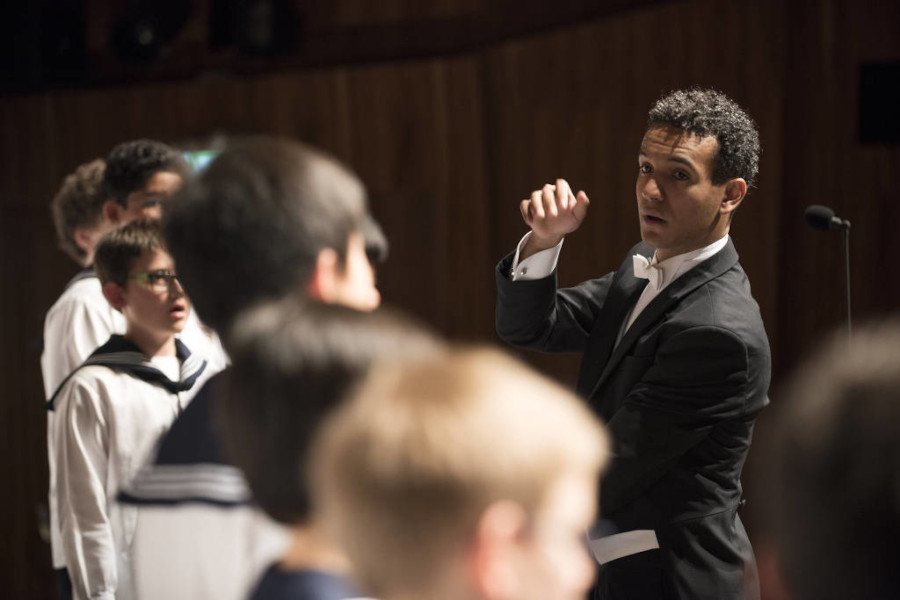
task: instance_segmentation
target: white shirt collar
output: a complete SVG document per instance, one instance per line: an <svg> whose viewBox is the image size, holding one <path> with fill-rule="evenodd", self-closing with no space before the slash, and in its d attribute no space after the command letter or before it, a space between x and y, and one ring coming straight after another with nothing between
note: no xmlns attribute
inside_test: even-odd
<svg viewBox="0 0 900 600"><path fill-rule="evenodd" d="M671 257L661 262L658 261L656 251L651 261L651 265L656 267L662 271L662 280L659 288L660 290L667 286L680 276L701 262L711 257L724 248L727 244L730 236L728 234L709 245L692 251Z"/></svg>

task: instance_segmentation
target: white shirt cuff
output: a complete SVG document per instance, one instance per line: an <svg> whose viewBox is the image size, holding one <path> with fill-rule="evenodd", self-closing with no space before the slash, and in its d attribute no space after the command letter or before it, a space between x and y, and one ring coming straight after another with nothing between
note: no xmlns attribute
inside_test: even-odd
<svg viewBox="0 0 900 600"><path fill-rule="evenodd" d="M510 274L512 281L521 281L541 279L552 274L556 268L564 239L552 248L538 252L519 262L520 252L532 234L530 230L520 241L517 247Z"/></svg>

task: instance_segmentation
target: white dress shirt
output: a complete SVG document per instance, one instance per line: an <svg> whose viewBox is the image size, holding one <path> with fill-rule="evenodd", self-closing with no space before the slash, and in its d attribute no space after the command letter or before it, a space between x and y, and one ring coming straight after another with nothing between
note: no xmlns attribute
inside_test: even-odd
<svg viewBox="0 0 900 600"><path fill-rule="evenodd" d="M658 268L661 272L658 286L647 285L638 299L620 335L624 334L650 302L675 280L694 267L722 250L728 242L729 236L725 236L705 247L681 254L679 254L659 263L656 252L650 262L651 268Z"/></svg>

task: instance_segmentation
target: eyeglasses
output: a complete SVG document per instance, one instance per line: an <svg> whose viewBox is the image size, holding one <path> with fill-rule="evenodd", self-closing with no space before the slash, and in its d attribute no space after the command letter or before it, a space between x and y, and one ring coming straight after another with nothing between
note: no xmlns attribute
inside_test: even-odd
<svg viewBox="0 0 900 600"><path fill-rule="evenodd" d="M149 272L132 274L127 278L143 281L153 290L159 292L164 292L170 289L178 279L177 274L171 271L165 270L157 270Z"/></svg>

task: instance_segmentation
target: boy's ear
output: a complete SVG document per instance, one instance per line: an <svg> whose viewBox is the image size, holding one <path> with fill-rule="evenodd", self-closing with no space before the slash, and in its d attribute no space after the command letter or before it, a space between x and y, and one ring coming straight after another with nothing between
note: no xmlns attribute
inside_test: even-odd
<svg viewBox="0 0 900 600"><path fill-rule="evenodd" d="M115 200L107 200L102 207L102 214L105 219L114 224L121 224L121 216L125 208Z"/></svg>
<svg viewBox="0 0 900 600"><path fill-rule="evenodd" d="M527 525L527 516L523 507L512 501L500 501L492 504L484 511L478 521L473 539L468 552L467 561L471 582L480 597L489 600L504 600L521 596L521 583L517 567L519 561L517 556Z"/></svg>
<svg viewBox="0 0 900 600"><path fill-rule="evenodd" d="M93 250L94 242L94 236L92 232L82 227L76 227L73 232L73 238L77 246L87 253L89 253Z"/></svg>
<svg viewBox="0 0 900 600"><path fill-rule="evenodd" d="M320 250L318 254L314 271L307 285L307 292L310 298L319 301L328 303L333 300L336 284L338 264L338 256L334 249L326 247Z"/></svg>
<svg viewBox="0 0 900 600"><path fill-rule="evenodd" d="M112 307L121 312L122 308L128 303L125 294L125 290L119 285L114 282L108 282L103 285L102 289L104 296Z"/></svg>

